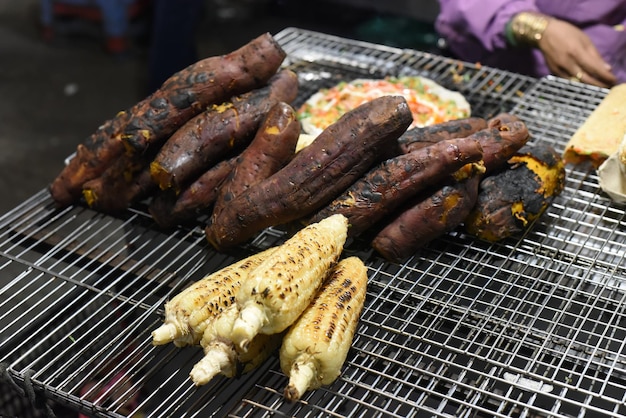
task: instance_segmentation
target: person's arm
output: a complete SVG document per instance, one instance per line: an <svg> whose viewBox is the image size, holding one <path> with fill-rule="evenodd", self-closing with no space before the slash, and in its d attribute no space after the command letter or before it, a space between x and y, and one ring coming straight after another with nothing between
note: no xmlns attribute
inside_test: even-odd
<svg viewBox="0 0 626 418"><path fill-rule="evenodd" d="M470 60L478 60L484 55L509 48L506 38L505 29L508 22L518 13L525 11L538 11L534 0L439 0L440 10L436 23L436 29L446 39L451 50L463 59Z"/></svg>
<svg viewBox="0 0 626 418"><path fill-rule="evenodd" d="M576 78L588 83L605 87L615 84L615 78L591 41L585 33L569 23L540 14L534 0L440 0L440 13L436 22L436 29L447 40L449 48L461 59L471 61L480 61L491 53L518 48L536 48L540 50L550 71L556 75L567 78ZM524 33L514 32L525 25L514 25L515 18L532 26L531 32ZM541 19L526 19L529 14Z"/></svg>
<svg viewBox="0 0 626 418"><path fill-rule="evenodd" d="M558 76L603 87L610 87L616 83L616 79L609 66L603 59L590 38L579 28L567 22L534 12L521 12L512 17L506 28L507 41L514 47L529 47L538 48L542 53L551 72Z"/></svg>

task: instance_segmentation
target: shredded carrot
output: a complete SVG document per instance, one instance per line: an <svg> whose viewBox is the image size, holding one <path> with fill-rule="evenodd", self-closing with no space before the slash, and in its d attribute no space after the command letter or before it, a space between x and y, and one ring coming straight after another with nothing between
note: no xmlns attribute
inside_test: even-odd
<svg viewBox="0 0 626 418"><path fill-rule="evenodd" d="M372 99L385 95L400 95L404 96L413 115L413 123L410 127L431 125L453 119L469 116L468 109L459 109L453 100L444 100L435 93L417 77L411 77L395 78L389 77L381 80L364 80L351 83L342 82L331 88L322 90L302 105L298 112L300 118L307 118L311 124L319 128L323 129L333 123L345 113Z"/></svg>

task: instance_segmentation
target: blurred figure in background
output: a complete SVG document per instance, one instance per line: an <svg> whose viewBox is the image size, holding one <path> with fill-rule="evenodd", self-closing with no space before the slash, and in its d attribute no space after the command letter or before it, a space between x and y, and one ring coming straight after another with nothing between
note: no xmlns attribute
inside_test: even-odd
<svg viewBox="0 0 626 418"><path fill-rule="evenodd" d="M192 64L198 60L197 51L197 41L196 37L198 26L203 17L205 0L153 0L153 16L151 37L148 61L148 79L147 83L148 93L152 93L161 86L164 81L176 72Z"/></svg>
<svg viewBox="0 0 626 418"><path fill-rule="evenodd" d="M435 26L440 35L444 38L451 53L461 60L473 62L537 77L550 74L603 87L609 87L617 83L626 82L626 33L623 28L626 23L626 0L439 0L440 10Z"/></svg>

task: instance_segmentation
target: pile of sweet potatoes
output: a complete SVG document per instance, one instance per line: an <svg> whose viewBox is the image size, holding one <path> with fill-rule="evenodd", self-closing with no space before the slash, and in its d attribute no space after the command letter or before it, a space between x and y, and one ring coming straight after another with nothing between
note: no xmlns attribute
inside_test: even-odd
<svg viewBox="0 0 626 418"><path fill-rule="evenodd" d="M173 134L210 107L221 104L235 96L265 86L270 78L275 76L286 56L285 52L273 37L266 33L252 40L247 44L227 55L210 57L199 61L173 75L155 92L128 109L120 112L101 126L88 138L78 145L75 155L50 185L49 190L56 203L62 207L78 202L82 197L85 183L100 177L113 166L118 173L111 173L115 179L121 173L128 179L141 177L142 168L157 153L158 149ZM126 171L123 163L115 163L120 157L131 162L132 167ZM132 186L137 189L150 186ZM97 199L93 191L91 198Z"/></svg>
<svg viewBox="0 0 626 418"><path fill-rule="evenodd" d="M564 173L562 165L547 163L553 149L521 150L530 137L526 125L511 114L501 114L489 120L475 117L407 130L413 119L409 107L402 96L382 96L349 111L304 147L299 146L300 124L291 105L298 93L298 75L281 67L286 54L268 33L227 55L205 59L177 73L154 94L104 123L92 136L78 146L76 155L49 187L52 197L60 207L83 202L93 209L109 213L121 212L136 202L147 199L149 211L158 226L165 229L204 219L207 240L220 252L246 242L267 227L291 223L308 224L340 212L350 220L349 235L366 238L381 256L398 262L446 232L465 224L467 231L486 240L498 240L522 229L546 208L551 198L563 189ZM501 182L515 183L516 187L497 187ZM534 207L524 207L524 201L534 202ZM546 161L545 171L536 169Z"/></svg>

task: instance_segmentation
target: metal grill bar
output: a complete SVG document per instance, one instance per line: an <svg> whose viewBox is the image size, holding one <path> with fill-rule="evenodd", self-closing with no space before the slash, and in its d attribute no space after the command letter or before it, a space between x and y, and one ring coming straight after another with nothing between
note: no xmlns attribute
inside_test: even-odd
<svg viewBox="0 0 626 418"><path fill-rule="evenodd" d="M251 374L235 379L217 378L200 388L194 387L187 375L202 354L200 348L152 347L150 332L161 323L164 302L191 282L235 260L235 256L217 253L208 249L200 227L161 233L140 205L118 217L102 215L79 206L57 210L44 190L0 218L0 361L8 365L9 376L22 386L29 379L55 401L97 416L122 417L141 411L156 417L182 416L415 417L565 417L626 415L626 270L626 223L624 207L612 203L600 190L594 169L584 166L568 167L566 189L525 234L496 243L481 242L454 230L401 264L384 262L371 252L349 248L367 261L370 278L366 306L341 378L332 385L307 393L301 402L285 403L281 393L287 382L275 356ZM551 77L538 80L419 52L354 41L289 27L276 36L288 53L287 66L297 71L302 87L296 106L317 89L357 77L413 74L427 76L466 95L476 115L487 117L509 110L527 122L534 141L546 142L562 153L566 141L607 94L605 90ZM285 232L270 227L242 250L238 257L280 242Z"/></svg>

